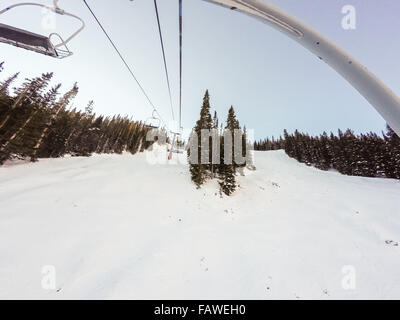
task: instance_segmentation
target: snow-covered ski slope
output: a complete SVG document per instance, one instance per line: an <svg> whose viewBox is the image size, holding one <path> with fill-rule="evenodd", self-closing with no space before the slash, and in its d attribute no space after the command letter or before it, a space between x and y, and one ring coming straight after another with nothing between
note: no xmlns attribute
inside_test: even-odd
<svg viewBox="0 0 400 320"><path fill-rule="evenodd" d="M97 155L90 158L43 159L39 163L0 167L0 298L77 299L147 298L164 299L301 299L400 298L400 181L345 176L308 167L286 156L283 151L255 153L257 171L238 178L241 188L231 197L220 197L216 182L211 182L199 191L192 186L186 165L150 165L145 155ZM56 290L42 289L42 267L51 265L55 268Z"/></svg>

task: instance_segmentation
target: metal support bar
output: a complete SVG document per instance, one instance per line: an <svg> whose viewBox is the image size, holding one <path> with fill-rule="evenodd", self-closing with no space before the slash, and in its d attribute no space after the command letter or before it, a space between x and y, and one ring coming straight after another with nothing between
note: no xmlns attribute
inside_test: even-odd
<svg viewBox="0 0 400 320"><path fill-rule="evenodd" d="M370 71L353 57L328 39L302 22L277 8L261 0L202 0L212 3L217 4L232 10L238 11L251 16L276 29L297 42L310 51L319 58L324 61L335 70L355 88L378 112L397 134L400 136L400 101L399 97Z"/></svg>

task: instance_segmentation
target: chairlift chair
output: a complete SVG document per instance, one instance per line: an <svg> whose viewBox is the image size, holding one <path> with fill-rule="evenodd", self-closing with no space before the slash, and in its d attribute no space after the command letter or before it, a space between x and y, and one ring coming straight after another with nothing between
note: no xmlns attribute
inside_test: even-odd
<svg viewBox="0 0 400 320"><path fill-rule="evenodd" d="M181 133L179 132L170 131L170 132L173 136L172 145L171 143L171 148L169 149L170 153L170 158L172 155L172 153L182 154L183 152L184 151L179 148L179 142L181 135Z"/></svg>
<svg viewBox="0 0 400 320"><path fill-rule="evenodd" d="M161 125L161 121L159 117L157 117L156 112L156 110L153 110L152 116L146 119L145 124L148 128L155 129L159 129Z"/></svg>
<svg viewBox="0 0 400 320"><path fill-rule="evenodd" d="M82 24L80 28L65 40L57 33L52 33L48 36L45 36L4 24L0 24L0 42L1 42L49 56L60 59L71 56L72 54L67 45L72 39L84 29L85 25L84 21L80 18L63 10L58 7L58 0L54 0L54 6L52 7L37 3L21 3L12 5L0 11L0 16L14 8L21 6L37 6L42 7L61 15L65 15L79 20ZM52 43L52 37L58 37L61 42L57 44Z"/></svg>

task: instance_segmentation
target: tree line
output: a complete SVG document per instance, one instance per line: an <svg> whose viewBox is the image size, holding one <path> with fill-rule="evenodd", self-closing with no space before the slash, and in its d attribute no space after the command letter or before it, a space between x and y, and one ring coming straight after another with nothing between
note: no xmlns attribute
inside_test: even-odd
<svg viewBox="0 0 400 320"><path fill-rule="evenodd" d="M200 112L200 117L192 131L191 135L188 142L188 149L189 167L191 178L195 185L199 188L208 180L216 178L219 180L220 190L227 195L231 195L236 190L237 186L236 178L237 172L247 166L252 169L255 169L249 149L249 142L247 138L246 127L242 129L235 113L233 106L229 108L226 124L220 123L215 110L212 118L211 114L210 97L208 90L204 94L203 103ZM227 135L231 135L232 149L230 159L225 159L225 146ZM211 136L204 138L209 140L205 148L202 144L202 132L212 132ZM240 132L241 146L239 150L235 150L235 139L239 138L233 133ZM235 153L239 153L246 161L239 163L234 158ZM207 161L202 161L202 155L207 159ZM196 151L196 156L190 153Z"/></svg>
<svg viewBox="0 0 400 320"><path fill-rule="evenodd" d="M319 169L324 170L334 169L345 175L372 177L378 177L400 179L400 139L388 125L386 132L382 132L382 136L372 132L365 134L356 135L349 129L343 132L339 129L337 135L324 133L318 136L311 136L306 133L301 133L296 130L293 134L289 134L285 129L283 138L275 139L266 139L258 141L254 144L255 150L273 150L284 149L289 156L297 160L310 166L314 166Z"/></svg>
<svg viewBox="0 0 400 320"><path fill-rule="evenodd" d="M61 83L49 88L50 83L53 77L53 73L45 73L38 77L26 79L20 87L9 90L12 83L19 77L19 73L17 73L0 83L0 165L9 159L17 157L35 161L39 158L60 157L66 154L70 154L74 156L89 156L94 153L120 153L127 151L133 154L147 149L152 143L145 140L149 128L144 124L119 115L112 117L97 116L93 112L93 101L89 102L84 111L79 111L75 108L69 108L71 103L78 93L79 89L76 83L64 94L60 94ZM0 63L0 73L3 69L4 63Z"/></svg>

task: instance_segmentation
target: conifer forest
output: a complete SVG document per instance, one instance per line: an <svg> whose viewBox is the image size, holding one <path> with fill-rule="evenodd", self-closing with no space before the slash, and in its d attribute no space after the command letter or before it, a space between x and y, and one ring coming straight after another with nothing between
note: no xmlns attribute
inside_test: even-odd
<svg viewBox="0 0 400 320"><path fill-rule="evenodd" d="M306 133L301 133L296 130L293 134L289 134L285 129L283 138L275 139L267 139L255 142L255 150L263 151L284 149L287 154L298 161L322 170L327 170L334 169L343 174L354 176L374 177L400 179L400 139L388 125L386 132L382 132L381 136L373 132L357 135L349 129L344 132L339 129L337 135L330 133L329 135L325 132L319 136L311 136Z"/></svg>

